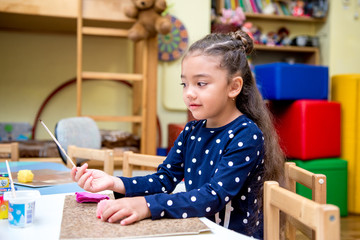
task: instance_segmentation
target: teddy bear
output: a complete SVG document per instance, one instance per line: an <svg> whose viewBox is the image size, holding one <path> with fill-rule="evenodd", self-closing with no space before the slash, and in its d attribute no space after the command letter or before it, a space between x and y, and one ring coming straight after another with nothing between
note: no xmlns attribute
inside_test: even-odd
<svg viewBox="0 0 360 240"><path fill-rule="evenodd" d="M131 4L125 7L124 8L126 16L130 18L135 18L136 20L133 26L129 30L128 38L135 42L140 40L149 38L154 37L158 33L165 35L169 33L171 29L171 22L169 18L161 16L161 14L166 8L166 0L130 0Z"/></svg>

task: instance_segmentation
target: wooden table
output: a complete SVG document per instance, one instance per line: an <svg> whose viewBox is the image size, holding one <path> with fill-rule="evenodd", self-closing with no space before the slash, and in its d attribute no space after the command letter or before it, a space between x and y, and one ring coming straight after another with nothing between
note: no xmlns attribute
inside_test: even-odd
<svg viewBox="0 0 360 240"><path fill-rule="evenodd" d="M35 219L33 225L26 228L14 228L9 226L8 219L0 220L0 231L2 240L20 239L35 240L52 240L59 239L61 229L61 225L64 203L65 196L70 194L53 194L49 195L42 195L40 199L36 203ZM189 240L215 240L222 239L231 240L254 239L222 227L209 220L206 218L200 218L200 220L206 224L210 229L212 231L204 233L189 235L168 236L156 237L152 237L138 238L141 239L147 239L152 240L156 239L165 240L180 240L184 239ZM95 216L94 216L94 221L99 221ZM126 239L125 237L120 239Z"/></svg>

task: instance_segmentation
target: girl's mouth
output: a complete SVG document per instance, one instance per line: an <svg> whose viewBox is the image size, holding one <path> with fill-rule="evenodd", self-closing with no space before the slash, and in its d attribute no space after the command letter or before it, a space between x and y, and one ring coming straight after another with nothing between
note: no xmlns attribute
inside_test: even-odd
<svg viewBox="0 0 360 240"><path fill-rule="evenodd" d="M195 109L200 107L202 105L198 104L189 104L189 108L191 109Z"/></svg>

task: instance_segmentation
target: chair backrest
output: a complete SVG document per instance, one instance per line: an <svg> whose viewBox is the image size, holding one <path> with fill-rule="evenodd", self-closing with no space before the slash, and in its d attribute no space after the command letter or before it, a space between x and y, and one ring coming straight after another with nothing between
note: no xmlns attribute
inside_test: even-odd
<svg viewBox="0 0 360 240"><path fill-rule="evenodd" d="M320 204L279 186L278 182L272 181L266 181L264 184L264 240L274 240L279 239L280 229L280 211L290 216L315 231L316 237L317 240L340 240L340 212L338 207L330 204Z"/></svg>
<svg viewBox="0 0 360 240"><path fill-rule="evenodd" d="M88 117L74 117L70 118L61 119L57 124L55 130L55 135L58 141L66 152L68 150L68 146L73 145L82 148L100 149L101 145L101 135L97 125L95 121ZM60 150L59 151L60 155L65 164L67 164L66 158ZM83 159L77 159L76 164L79 164L85 160Z"/></svg>
<svg viewBox="0 0 360 240"><path fill-rule="evenodd" d="M299 183L308 188L312 190L312 200L318 203L322 204L326 204L326 176L323 174L315 174L309 171L297 166L294 162L285 162L285 176L287 184L286 188L292 192L296 192L296 183ZM288 239L293 240L296 238L296 229L300 230L304 234L311 239L316 239L313 231L297 221L288 216L286 224L286 233Z"/></svg>
<svg viewBox="0 0 360 240"><path fill-rule="evenodd" d="M108 149L104 150L96 149L82 148L72 145L70 145L67 152L70 158L74 161L78 159L78 158L88 160L104 161L104 172L108 173L109 175L113 175L114 169L114 151ZM69 162L67 162L67 166L72 169L72 164Z"/></svg>
<svg viewBox="0 0 360 240"><path fill-rule="evenodd" d="M0 146L0 153L8 154L12 162L13 161L19 161L19 144L18 142L15 142L11 143L1 143Z"/></svg>
<svg viewBox="0 0 360 240"><path fill-rule="evenodd" d="M137 166L148 167L157 168L159 164L160 164L164 161L166 157L162 156L148 155L144 154L140 154L134 153L130 151L126 151L125 153L124 151L123 164L123 176L126 177L132 177L133 166Z"/></svg>

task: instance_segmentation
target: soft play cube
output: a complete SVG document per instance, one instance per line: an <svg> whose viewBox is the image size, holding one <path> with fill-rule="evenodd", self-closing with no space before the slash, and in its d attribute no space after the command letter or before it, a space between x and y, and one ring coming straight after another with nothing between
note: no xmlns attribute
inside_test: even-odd
<svg viewBox="0 0 360 240"><path fill-rule="evenodd" d="M340 155L340 104L336 102L332 102L324 100L299 100L295 101L275 101L271 102L270 107L275 119L275 126L278 133L281 147L288 158L294 158L304 160L320 158L339 157Z"/></svg>
<svg viewBox="0 0 360 240"><path fill-rule="evenodd" d="M327 193L327 203L337 205L340 209L340 216L347 216L348 214L347 195L348 191L347 184L347 161L337 158L333 158L331 159L316 159L309 161L294 160L297 166L317 174L322 174L326 175ZM301 195L310 199L312 198L312 193L310 189L298 183L296 185L296 192Z"/></svg>
<svg viewBox="0 0 360 240"><path fill-rule="evenodd" d="M348 206L349 212L360 214L360 136L360 94L360 74L349 74L347 75L337 75L332 77L331 92L332 100L340 102L342 111L341 132L341 158L342 158L348 161L348 196L349 202Z"/></svg>
<svg viewBox="0 0 360 240"><path fill-rule="evenodd" d="M254 70L257 83L257 85L264 99L273 100L287 100L310 99L328 99L328 67L322 66L317 66L305 64L272 63L268 64L256 65Z"/></svg>

